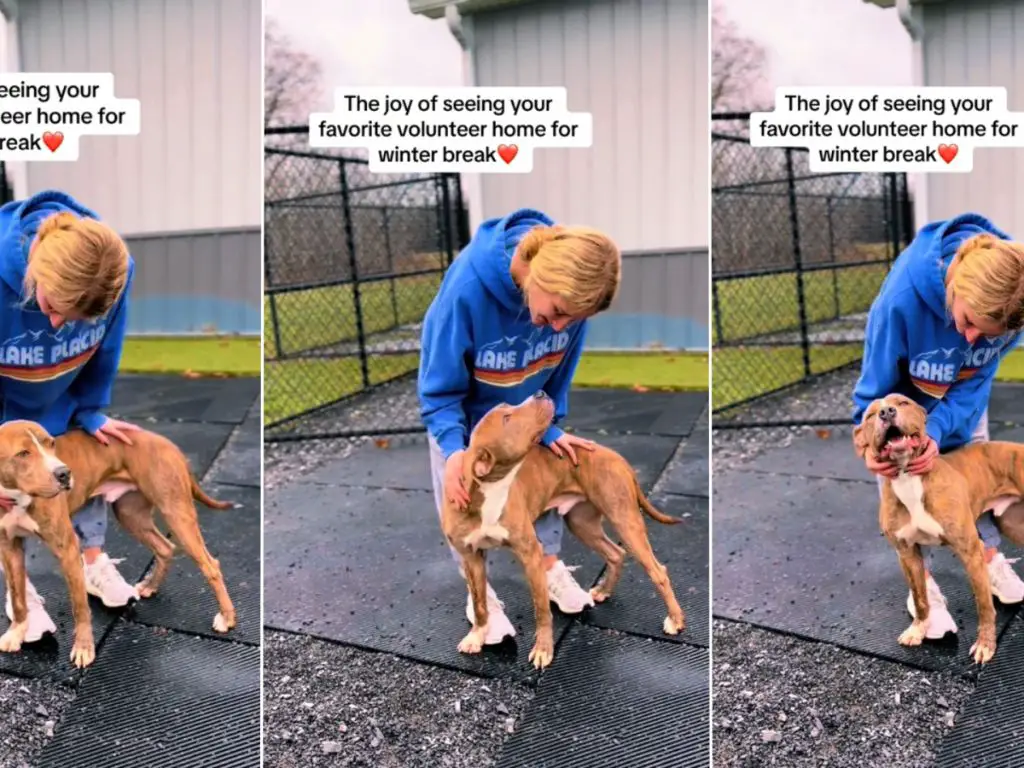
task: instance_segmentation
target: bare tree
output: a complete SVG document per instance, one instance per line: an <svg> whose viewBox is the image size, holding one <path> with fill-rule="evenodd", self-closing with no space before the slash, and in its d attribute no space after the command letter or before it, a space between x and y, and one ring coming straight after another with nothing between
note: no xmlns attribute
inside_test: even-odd
<svg viewBox="0 0 1024 768"><path fill-rule="evenodd" d="M712 66L711 105L712 112L750 110L764 107L767 87L766 69L767 57L765 49L756 41L744 36L734 21L728 18L725 8L719 0L715 0L712 10Z"/></svg>
<svg viewBox="0 0 1024 768"><path fill-rule="evenodd" d="M310 112L318 106L323 92L321 65L316 58L295 47L294 43L283 33L275 20L267 17L265 27L265 127L307 123Z"/></svg>

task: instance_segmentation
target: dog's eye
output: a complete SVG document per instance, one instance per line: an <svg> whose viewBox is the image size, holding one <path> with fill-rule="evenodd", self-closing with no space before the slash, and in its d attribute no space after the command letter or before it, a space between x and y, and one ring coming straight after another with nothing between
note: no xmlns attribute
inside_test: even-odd
<svg viewBox="0 0 1024 768"><path fill-rule="evenodd" d="M15 455L19 458L29 458L31 454L32 453L28 450L23 450L19 452Z"/></svg>
<svg viewBox="0 0 1024 768"><path fill-rule="evenodd" d="M511 415L510 413L504 413L502 419L503 417L503 423L506 424L510 421Z"/></svg>

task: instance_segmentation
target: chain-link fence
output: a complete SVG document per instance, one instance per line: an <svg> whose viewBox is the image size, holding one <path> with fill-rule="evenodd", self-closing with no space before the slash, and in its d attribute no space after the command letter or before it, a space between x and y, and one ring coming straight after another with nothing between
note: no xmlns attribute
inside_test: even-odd
<svg viewBox="0 0 1024 768"><path fill-rule="evenodd" d="M265 153L264 413L268 441L404 432L422 429L415 407L389 408L396 384L413 378L418 367L420 324L447 268L468 239L468 224L457 174L373 174L365 158L308 147L305 128L267 130Z"/></svg>
<svg viewBox="0 0 1024 768"><path fill-rule="evenodd" d="M849 423L850 409L834 402L816 402L813 396L786 399L786 406L773 409L771 395L811 381L823 374L857 364L862 358L865 316L892 262L913 236L912 210L904 174L812 173L809 169L809 154L806 150L750 147L748 114L729 114L712 116L712 262L713 404L716 428L794 424Z"/></svg>

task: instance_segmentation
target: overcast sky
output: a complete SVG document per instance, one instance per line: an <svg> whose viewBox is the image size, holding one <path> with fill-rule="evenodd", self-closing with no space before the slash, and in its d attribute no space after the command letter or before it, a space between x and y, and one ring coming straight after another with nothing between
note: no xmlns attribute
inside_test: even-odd
<svg viewBox="0 0 1024 768"><path fill-rule="evenodd" d="M323 66L326 99L335 85L457 85L462 83L462 53L443 20L428 20L410 13L407 0L267 0L267 14L276 19L297 45L318 58ZM723 0L729 16L735 20L747 35L761 42L770 54L770 85L902 85L911 83L911 45L894 9L882 10L861 0Z"/></svg>

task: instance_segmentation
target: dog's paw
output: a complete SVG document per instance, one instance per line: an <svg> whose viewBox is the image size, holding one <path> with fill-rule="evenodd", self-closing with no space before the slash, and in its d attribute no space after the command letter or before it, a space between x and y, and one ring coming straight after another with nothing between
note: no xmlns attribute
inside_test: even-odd
<svg viewBox="0 0 1024 768"><path fill-rule="evenodd" d="M458 650L460 653L471 654L476 654L481 652L484 643L485 633L485 629L473 629L458 643Z"/></svg>
<svg viewBox="0 0 1024 768"><path fill-rule="evenodd" d="M135 590L140 600L151 597L155 594L157 590L149 586L145 580L135 585Z"/></svg>
<svg viewBox="0 0 1024 768"><path fill-rule="evenodd" d="M602 603L608 599L609 594L603 590L600 586L590 588L589 592L591 597L595 604Z"/></svg>
<svg viewBox="0 0 1024 768"><path fill-rule="evenodd" d="M213 622L213 630L219 633L226 633L235 627L235 620L233 617L229 618L222 613L217 613Z"/></svg>
<svg viewBox="0 0 1024 768"><path fill-rule="evenodd" d="M677 620L670 616L667 615L663 623L663 633L670 635L676 635L685 629L685 621L681 615Z"/></svg>
<svg viewBox="0 0 1024 768"><path fill-rule="evenodd" d="M921 645L925 637L927 627L925 622L915 620L908 629L901 634L898 639L899 644L905 646L916 646Z"/></svg>
<svg viewBox="0 0 1024 768"><path fill-rule="evenodd" d="M0 652L9 653L19 652L22 646L27 628L27 624L19 626L13 624L0 638Z"/></svg>
<svg viewBox="0 0 1024 768"><path fill-rule="evenodd" d="M76 641L73 646L70 656L70 660L76 668L83 668L92 664L95 659L95 647L93 642L89 641Z"/></svg>
<svg viewBox="0 0 1024 768"><path fill-rule="evenodd" d="M995 651L995 641L983 640L979 639L971 648L971 654L976 664L986 664L994 657Z"/></svg>
<svg viewBox="0 0 1024 768"><path fill-rule="evenodd" d="M533 664L536 669L542 669L550 665L553 659L553 642L547 642L537 641L530 653L528 658Z"/></svg>

